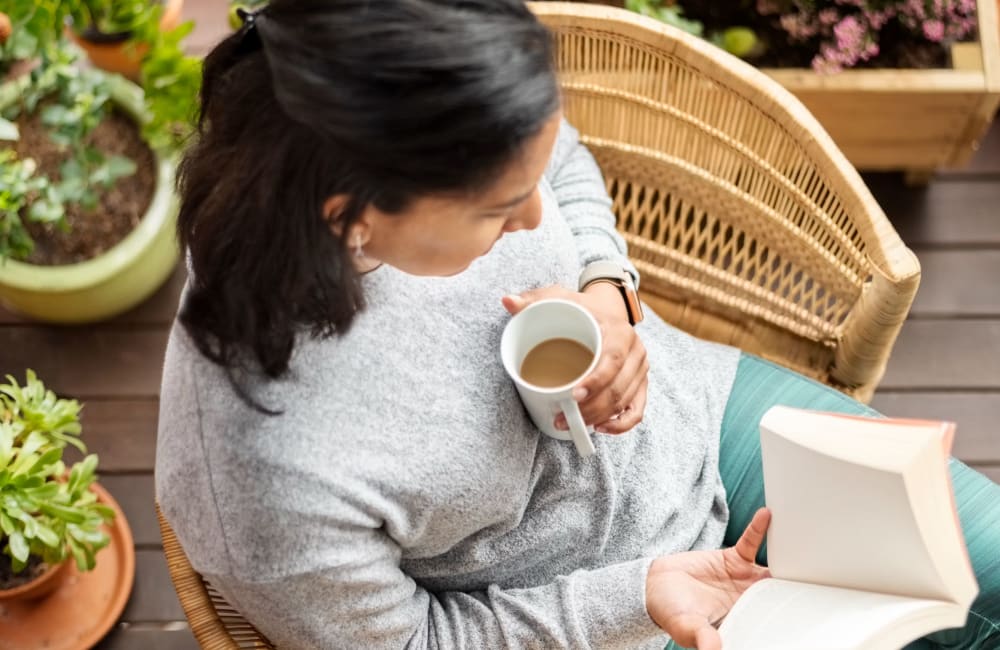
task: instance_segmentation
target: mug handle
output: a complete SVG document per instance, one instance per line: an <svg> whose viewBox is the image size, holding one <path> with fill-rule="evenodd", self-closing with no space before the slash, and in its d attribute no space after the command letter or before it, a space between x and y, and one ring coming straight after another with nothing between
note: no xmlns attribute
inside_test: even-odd
<svg viewBox="0 0 1000 650"><path fill-rule="evenodd" d="M578 403L574 399L565 399L560 401L560 407L566 418L571 434L572 439L580 456L585 457L593 455L596 450L582 416Z"/></svg>

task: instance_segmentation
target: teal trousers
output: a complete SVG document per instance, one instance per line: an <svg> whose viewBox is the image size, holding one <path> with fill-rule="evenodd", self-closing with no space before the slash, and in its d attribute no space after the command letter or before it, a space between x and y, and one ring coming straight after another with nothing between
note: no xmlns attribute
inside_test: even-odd
<svg viewBox="0 0 1000 650"><path fill-rule="evenodd" d="M864 415L878 415L876 411L827 386L760 358L744 354L740 360L721 428L720 473L727 492L730 518L725 537L725 546L734 545L758 508L764 506L764 494L758 425L763 415L771 406L779 404L801 408ZM936 648L1000 650L1000 486L955 459L950 460L950 469L961 523L980 590L964 628L941 631L907 646L908 650ZM759 561L766 564L766 548L762 548Z"/></svg>

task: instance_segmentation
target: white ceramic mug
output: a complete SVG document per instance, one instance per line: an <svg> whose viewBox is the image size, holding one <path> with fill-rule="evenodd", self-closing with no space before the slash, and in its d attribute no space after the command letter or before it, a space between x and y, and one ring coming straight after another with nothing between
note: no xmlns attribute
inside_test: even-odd
<svg viewBox="0 0 1000 650"><path fill-rule="evenodd" d="M602 348L600 326L588 311L574 302L560 299L545 299L532 304L513 317L506 326L501 339L501 357L506 371L514 382L521 398L533 422L545 435L562 440L572 440L581 456L586 457L596 453L591 437L593 428L586 426L577 403L572 396L572 391L597 365ZM586 371L578 378L565 385L549 388L540 387L523 380L520 371L526 355L536 346L544 341L557 338L572 339L588 348L594 356ZM561 411L564 415L570 431L555 429L554 419Z"/></svg>

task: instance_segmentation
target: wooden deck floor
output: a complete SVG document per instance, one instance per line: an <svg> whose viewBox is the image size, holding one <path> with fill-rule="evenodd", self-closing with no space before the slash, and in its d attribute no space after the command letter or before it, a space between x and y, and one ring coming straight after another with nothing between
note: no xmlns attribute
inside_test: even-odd
<svg viewBox="0 0 1000 650"><path fill-rule="evenodd" d="M1000 483L1000 127L997 123L969 170L939 175L924 191L906 188L897 174L866 175L870 186L903 237L917 253L923 265L923 283L873 405L890 415L950 418L959 423L955 454ZM184 277L180 269L150 301L111 322L84 328L49 327L27 322L0 308L0 376L10 373L23 378L24 369L31 366L58 393L85 401L84 429L89 448L101 456L102 482L122 504L135 536L137 568L134 590L121 622L98 647L104 650L184 650L197 647L170 584L153 509L153 469L160 371L166 337ZM224 26L224 2L188 2L185 11L200 19L194 47L203 51Z"/></svg>

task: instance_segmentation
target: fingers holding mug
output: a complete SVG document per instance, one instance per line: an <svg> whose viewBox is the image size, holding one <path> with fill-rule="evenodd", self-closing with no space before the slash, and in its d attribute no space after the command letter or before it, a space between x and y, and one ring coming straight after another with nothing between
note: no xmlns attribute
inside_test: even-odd
<svg viewBox="0 0 1000 650"><path fill-rule="evenodd" d="M645 349L637 336L628 352L617 358L613 355L603 361L581 384L587 391L587 397L580 402L581 412L585 420L599 429L604 429L601 433L622 433L629 430L641 421L645 406L645 386L647 382L649 364ZM637 400L642 389L642 400Z"/></svg>
<svg viewBox="0 0 1000 650"><path fill-rule="evenodd" d="M626 407L615 416L596 426L595 431L606 434L620 434L629 431L639 424L643 419L647 398L648 380L646 374L636 377L633 397Z"/></svg>

